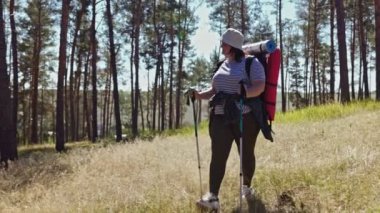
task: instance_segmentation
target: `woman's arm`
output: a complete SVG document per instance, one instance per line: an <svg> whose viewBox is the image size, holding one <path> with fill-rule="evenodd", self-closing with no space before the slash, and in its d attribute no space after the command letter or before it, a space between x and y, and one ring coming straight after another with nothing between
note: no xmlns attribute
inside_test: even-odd
<svg viewBox="0 0 380 213"><path fill-rule="evenodd" d="M199 91L194 91L194 93L193 93L195 98L198 99L209 99L216 93L214 88L213 87L212 85L211 87L206 90L198 92Z"/></svg>
<svg viewBox="0 0 380 213"><path fill-rule="evenodd" d="M256 97L260 95L265 89L265 73L264 68L257 58L254 58L251 65L250 70L250 83L249 85L245 85L245 89L247 98Z"/></svg>
<svg viewBox="0 0 380 213"><path fill-rule="evenodd" d="M246 94L247 98L256 97L258 96L264 91L265 87L265 82L261 80L251 80L251 86L245 85Z"/></svg>

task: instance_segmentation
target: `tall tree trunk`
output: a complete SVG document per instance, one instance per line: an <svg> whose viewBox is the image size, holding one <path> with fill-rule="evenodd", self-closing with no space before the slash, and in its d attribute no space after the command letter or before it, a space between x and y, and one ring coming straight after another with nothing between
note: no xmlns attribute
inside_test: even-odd
<svg viewBox="0 0 380 213"><path fill-rule="evenodd" d="M152 118L152 129L155 130L156 130L156 124L158 119L156 113L157 109L158 93L158 84L160 72L158 71L160 70L159 65L160 67L159 63L156 63L156 70L154 83L153 88L153 101Z"/></svg>
<svg viewBox="0 0 380 213"><path fill-rule="evenodd" d="M77 141L79 140L80 120L80 90L82 71L82 65L83 53L83 49L80 49L78 52L78 58L77 71L75 75L75 98L76 107L75 110L76 123L77 128L75 132L75 141Z"/></svg>
<svg viewBox="0 0 380 213"><path fill-rule="evenodd" d="M147 128L150 129L151 129L150 118L150 71L148 68L147 73L147 78L148 84L147 89L146 110L146 114Z"/></svg>
<svg viewBox="0 0 380 213"><path fill-rule="evenodd" d="M139 104L141 116L141 124L142 130L144 133L145 129L144 116L143 105L141 95L141 90L139 93L139 102L140 102Z"/></svg>
<svg viewBox="0 0 380 213"><path fill-rule="evenodd" d="M42 144L43 142L43 131L44 133L43 125L44 117L44 113L41 113L45 111L44 98L45 88L42 88L41 91L41 99L40 120L39 118L40 124L39 135L40 135L39 139L39 143Z"/></svg>
<svg viewBox="0 0 380 213"><path fill-rule="evenodd" d="M241 0L240 3L241 23L241 32L244 36L245 35L247 27L246 28L245 21L245 4L244 0Z"/></svg>
<svg viewBox="0 0 380 213"><path fill-rule="evenodd" d="M142 9L141 0L139 0L139 1L134 4L136 4L136 8L133 25L134 25L134 38L135 45L134 54L135 76L135 84L134 93L135 91L134 100L133 112L132 131L133 137L137 137L139 133L138 130L138 125L139 95L140 90L139 85L139 56L140 54L139 49L140 31L142 20Z"/></svg>
<svg viewBox="0 0 380 213"><path fill-rule="evenodd" d="M78 126L79 126L77 122L75 110L75 104L76 98L74 98L74 59L76 47L77 46L76 42L78 37L78 33L80 28L82 17L86 10L87 4L83 1L82 0L82 5L80 10L77 12L75 22L75 26L72 45L71 49L70 62L69 86L69 90L70 116L70 128L71 132L70 137L72 142L78 140L77 136Z"/></svg>
<svg viewBox="0 0 380 213"><path fill-rule="evenodd" d="M363 88L362 73L362 60L359 60L359 78L358 82L359 82L358 88L359 86L358 93L358 98L359 100L363 100ZM361 53L360 54L361 56Z"/></svg>
<svg viewBox="0 0 380 213"><path fill-rule="evenodd" d="M171 11L171 16L170 31L169 33L171 45L170 46L169 65L169 110L169 117L168 121L169 129L173 129L173 86L174 76L173 78L174 72L174 47L175 39L174 24L173 15L174 11Z"/></svg>
<svg viewBox="0 0 380 213"><path fill-rule="evenodd" d="M69 89L68 93L69 93L67 101L68 101L69 105L68 112L69 116L70 117L66 118L66 122L70 124L70 130L68 135L67 136L68 139L69 137L71 141L74 141L74 137L76 128L75 116L74 107L74 85L73 61L71 61L72 60L74 60L75 48L76 45L73 41L71 54L70 64L69 83ZM76 35L74 35L74 41L76 40Z"/></svg>
<svg viewBox="0 0 380 213"><path fill-rule="evenodd" d="M112 81L111 83L112 79L111 79L112 77L112 73L110 73L109 90L107 90L108 102L106 109L106 113L105 128L105 136L108 136L109 134L109 125L110 115L111 117L110 113L110 109L113 105L113 98L111 96L111 87Z"/></svg>
<svg viewBox="0 0 380 213"><path fill-rule="evenodd" d="M304 48L305 66L304 64L305 69L304 82L305 82L304 87L304 97L306 101L307 106L308 105L310 104L309 89L308 78L309 80L309 61L310 37L310 9L309 10L309 17L307 21L308 22L307 25L306 37L306 41L304 45L305 46ZM310 8L310 5L309 7Z"/></svg>
<svg viewBox="0 0 380 213"><path fill-rule="evenodd" d="M376 83L376 100L379 101L380 101L380 1L376 0L374 0L375 8L375 20L376 38L375 37L376 43Z"/></svg>
<svg viewBox="0 0 380 213"><path fill-rule="evenodd" d="M334 101L335 99L335 54L334 29L335 24L334 20L335 16L335 11L334 0L330 0L330 100Z"/></svg>
<svg viewBox="0 0 380 213"><path fill-rule="evenodd" d="M97 124L97 71L97 51L96 30L95 26L96 22L96 0L92 0L92 13L91 34L90 40L91 46L91 53L92 59L91 57L92 77L92 136L91 141L95 143L98 137Z"/></svg>
<svg viewBox="0 0 380 213"><path fill-rule="evenodd" d="M161 114L160 112L161 118L161 123L160 130L163 131L165 130L165 126L166 110L166 105L165 86L165 77L164 66L163 53L163 49L161 49L160 52L160 60L159 58L160 64L160 68L161 74L160 72L161 80L160 94L161 98ZM165 40L164 38L163 41Z"/></svg>
<svg viewBox="0 0 380 213"><path fill-rule="evenodd" d="M113 111L114 107L114 99L112 98L111 100L110 107L108 107L109 112L108 113L107 126L106 135L109 136L110 132L110 126L112 126L112 116L114 115ZM108 95L111 97L111 94Z"/></svg>
<svg viewBox="0 0 380 213"><path fill-rule="evenodd" d="M131 36L131 40L130 47L131 45L130 57L130 86L131 90L130 94L131 100L131 122L131 127L133 130L134 113L134 109L135 103L134 105L135 98L134 93L134 71L133 62L134 48L134 33L133 31Z"/></svg>
<svg viewBox="0 0 380 213"><path fill-rule="evenodd" d="M184 20L180 22L178 31L179 29L180 33L181 31L186 32L182 34L185 36L180 37L178 48L178 68L177 81L176 102L176 117L175 128L179 128L181 124L182 118L181 120L182 114L182 103L183 71L183 64L185 56L186 44L187 36L186 38L187 33L188 24L188 20L187 16L183 16L186 18ZM185 0L185 5L181 8L187 9L188 7L188 0ZM187 11L183 11L184 14ZM183 26L181 23L183 22Z"/></svg>
<svg viewBox="0 0 380 213"><path fill-rule="evenodd" d="M12 133L12 111L11 94L9 86L10 82L9 76L7 70L6 53L5 30L3 15L3 1L0 1L0 167L3 166L8 167L8 161L15 157L12 148L13 147L12 143L15 143L14 136Z"/></svg>
<svg viewBox="0 0 380 213"><path fill-rule="evenodd" d="M135 37L135 33L134 26L132 32L131 37L131 41L130 46L131 44L130 59L130 76L131 98L131 123L132 137L135 138L137 133L134 132L138 130L135 130L135 123L134 123L136 119L135 118L135 109L134 110L135 104L135 90L134 85L135 87L134 80L135 82L134 71L134 58L135 48L135 44L134 40L136 39ZM132 24L134 24L133 22L132 20ZM132 15L135 16L135 14Z"/></svg>
<svg viewBox="0 0 380 213"><path fill-rule="evenodd" d="M156 130L156 120L158 120L156 114L157 109L158 91L158 84L160 72L160 63L159 58L157 58L156 69L155 78L153 88L153 98L152 121L152 129L155 130ZM158 28L156 20L156 16L157 14L156 9L157 11L156 1L153 1L153 24L156 41L154 48L154 52L157 53L157 51L160 51L159 45L161 44L160 34Z"/></svg>
<svg viewBox="0 0 380 213"><path fill-rule="evenodd" d="M56 110L52 110L52 120L54 120L55 117L56 119ZM56 97L53 95L51 96L52 100L51 98L51 103L55 103L53 102L56 101ZM52 127L53 130L56 130L56 122L53 121ZM56 138L54 134L52 135L53 141L53 143L56 143Z"/></svg>
<svg viewBox="0 0 380 213"><path fill-rule="evenodd" d="M328 98L327 94L326 90L327 92L326 75L326 66L323 66L322 73L322 80L321 78L322 84L322 104L326 104Z"/></svg>
<svg viewBox="0 0 380 213"><path fill-rule="evenodd" d="M32 123L31 125L32 117L32 97L31 93L33 93L33 89L31 88L28 89L27 104L27 134L28 138L27 143L29 144L31 140L30 141Z"/></svg>
<svg viewBox="0 0 380 213"><path fill-rule="evenodd" d="M286 68L290 66L284 65L284 69L285 74L284 83L285 86L284 87L285 94L286 108L289 108L290 102L289 104L288 94L289 93L288 90L288 73ZM290 59L286 58L288 59L284 59L288 61ZM281 57L281 59L284 58L286 57ZM284 64L284 62L282 63ZM282 56L282 53L281 54ZM285 63L286 65L286 62Z"/></svg>
<svg viewBox="0 0 380 213"><path fill-rule="evenodd" d="M340 76L341 98L341 102L344 103L350 102L349 88L348 77L347 56L346 42L345 27L345 18L344 5L343 1L339 0L335 0L336 9L337 17L337 26L338 42L339 50L340 72Z"/></svg>
<svg viewBox="0 0 380 213"><path fill-rule="evenodd" d="M90 52L88 52L87 55L85 65L83 85L83 127L84 125L83 132L87 133L87 137L89 140L92 139L92 134L91 129L92 131L91 124L91 119L90 110L88 104L88 87L89 77L88 79L89 72L88 67L89 69Z"/></svg>
<svg viewBox="0 0 380 213"><path fill-rule="evenodd" d="M281 54L281 89L282 107L282 112L286 112L286 103L285 78L284 63L283 64L282 52ZM278 18L279 28L280 49L283 50L282 33L282 2L283 1L279 0L278 5L278 10L279 14Z"/></svg>
<svg viewBox="0 0 380 213"><path fill-rule="evenodd" d="M363 63L363 80L364 92L364 96L367 100L369 97L369 89L368 74L368 70L367 51L367 45L365 33L365 24L363 18L363 1L361 0L359 0L358 4L359 8L359 17L358 15L359 21L359 37L360 43L361 59Z"/></svg>
<svg viewBox="0 0 380 213"><path fill-rule="evenodd" d="M32 104L31 109L32 107L31 129L31 137L30 141L35 144L38 143L38 114L37 110L38 104L38 96L39 74L39 65L40 61L41 45L41 34L42 36L41 27L41 10L42 10L41 6L41 2L39 2L38 5L38 13L37 17L38 21L36 28L36 34L34 38L33 56L32 67Z"/></svg>
<svg viewBox="0 0 380 213"><path fill-rule="evenodd" d="M11 37L12 56L13 62L12 64L13 68L13 117L12 121L13 127L12 126L13 136L15 140L15 143L12 143L11 152L14 153L14 156L17 160L18 156L17 152L18 136L17 129L18 113L19 93L18 72L18 57L17 38L17 34L14 16L15 16L14 5L14 0L10 0L10 15Z"/></svg>
<svg viewBox="0 0 380 213"><path fill-rule="evenodd" d="M66 57L67 35L68 28L69 8L70 0L62 0L62 9L61 28L60 39L59 56L58 79L57 92L56 113L57 111L56 118L56 144L55 148L59 153L65 149L64 144L64 138L65 138L64 134L63 103L64 99L63 98L64 80L64 76L66 69Z"/></svg>
<svg viewBox="0 0 380 213"><path fill-rule="evenodd" d="M27 134L28 119L27 121L28 116L27 111L28 107L27 106L27 97L26 93L25 84L22 84L21 86L22 90L21 88L22 93L21 94L22 96L21 100L23 117L22 115L22 144L26 144L27 142L28 132Z"/></svg>
<svg viewBox="0 0 380 213"><path fill-rule="evenodd" d="M356 20L354 17L352 25L352 32L351 49L351 85L351 92L352 100L356 99L355 98L355 77L354 73L355 75L354 69L355 71L355 57L356 39Z"/></svg>
<svg viewBox="0 0 380 213"><path fill-rule="evenodd" d="M323 102L323 91L322 87L323 87L321 80L322 82L323 72L322 74L323 70L323 68L322 70L319 64L319 60L318 57L316 62L317 78L318 92L317 94L319 103L317 104L322 104Z"/></svg>
<svg viewBox="0 0 380 213"><path fill-rule="evenodd" d="M111 68L113 83L113 97L114 105L116 136L116 141L118 142L122 140L121 118L120 117L120 106L119 95L117 78L117 74L116 57L114 40L113 29L113 20L110 3L110 0L107 0L107 17L109 32L110 52Z"/></svg>
<svg viewBox="0 0 380 213"><path fill-rule="evenodd" d="M317 100L317 69L316 71L317 57L317 34L318 17L317 15L318 11L317 4L317 0L314 0L314 8L313 15L314 13L313 22L313 43L312 68L312 76L313 94L313 103L314 105L318 105Z"/></svg>
<svg viewBox="0 0 380 213"><path fill-rule="evenodd" d="M106 126L107 112L108 107L109 109L110 97L110 93L109 93L111 85L110 83L111 81L111 74L109 71L106 75L105 89L103 92L104 96L104 100L102 116L102 137L105 137L106 131Z"/></svg>
<svg viewBox="0 0 380 213"><path fill-rule="evenodd" d="M226 19L227 23L226 28L230 28L234 26L232 24L233 22L232 13L231 0L227 0L226 5L227 3L226 9L227 7L227 21Z"/></svg>
<svg viewBox="0 0 380 213"><path fill-rule="evenodd" d="M67 74L67 69L65 70L64 79L64 128L65 134L64 132L65 138L65 142L68 142L69 138L70 129L69 126L70 125L69 118L70 117L69 114L70 114L69 109L69 102L70 100L68 87Z"/></svg>
<svg viewBox="0 0 380 213"><path fill-rule="evenodd" d="M176 111L175 118L175 128L177 129L180 127L182 110L181 104L182 90L182 82L183 74L182 70L183 60L182 51L182 47L184 44L183 40L184 38L183 37L179 37L178 46L178 70L176 82L176 96L175 113ZM184 31L182 24L182 21L186 23L187 19L185 17L185 20L181 20L179 21L178 30L180 32ZM179 12L179 17L182 17L182 12L184 13L181 8ZM182 8L184 7L179 7Z"/></svg>

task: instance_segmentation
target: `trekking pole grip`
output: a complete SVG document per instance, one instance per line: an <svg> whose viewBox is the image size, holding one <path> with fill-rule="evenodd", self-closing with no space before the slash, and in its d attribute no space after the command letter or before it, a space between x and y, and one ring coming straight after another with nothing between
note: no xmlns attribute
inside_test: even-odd
<svg viewBox="0 0 380 213"><path fill-rule="evenodd" d="M193 104L195 101L195 89L189 88L191 89L188 89L185 93L186 99L187 97L186 104L189 105L190 105L190 99Z"/></svg>

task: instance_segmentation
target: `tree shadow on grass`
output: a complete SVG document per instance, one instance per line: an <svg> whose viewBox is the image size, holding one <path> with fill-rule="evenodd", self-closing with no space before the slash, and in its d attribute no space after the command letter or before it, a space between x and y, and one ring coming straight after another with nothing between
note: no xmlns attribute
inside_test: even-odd
<svg viewBox="0 0 380 213"><path fill-rule="evenodd" d="M295 196L293 191L292 190L288 190L283 192L277 196L277 203L274 208L268 209L265 205L263 201L257 196L255 196L251 199L247 199L246 201L247 205L243 205L242 211L241 212L239 206L234 208L233 213L275 213L296 212L305 212L305 207L303 203L298 209L295 203Z"/></svg>
<svg viewBox="0 0 380 213"><path fill-rule="evenodd" d="M25 149L20 149L18 152L19 159L20 158L27 158L32 156L33 155L38 155L40 153L55 153L56 151L54 146L39 146L41 147L36 146L34 147L29 147Z"/></svg>
<svg viewBox="0 0 380 213"><path fill-rule="evenodd" d="M257 198L256 196L252 199L247 199L247 201L248 207L247 212L252 213L264 213L268 212L263 202L260 198Z"/></svg>
<svg viewBox="0 0 380 213"><path fill-rule="evenodd" d="M259 197L255 196L254 197L250 199L246 199L246 204L243 204L242 210L240 212L240 208L239 206L234 208L232 212L235 213L256 213L266 213L268 212L263 202Z"/></svg>
<svg viewBox="0 0 380 213"><path fill-rule="evenodd" d="M27 158L42 153L46 154L50 153L57 153L56 149L55 148L55 144L38 144L36 145L24 146L18 150L18 154L19 158ZM101 143L93 144L95 143L85 142L67 142L69 143L65 143L65 149L61 152L59 153L66 153L72 149L80 149L84 148L84 149L93 147L98 146L105 146L108 144Z"/></svg>
<svg viewBox="0 0 380 213"><path fill-rule="evenodd" d="M34 185L39 186L50 187L66 177L74 171L72 165L63 158L56 152L54 145L48 144L36 145L20 148L18 160L9 162L9 168L1 173L0 174L0 191L8 192L22 190Z"/></svg>

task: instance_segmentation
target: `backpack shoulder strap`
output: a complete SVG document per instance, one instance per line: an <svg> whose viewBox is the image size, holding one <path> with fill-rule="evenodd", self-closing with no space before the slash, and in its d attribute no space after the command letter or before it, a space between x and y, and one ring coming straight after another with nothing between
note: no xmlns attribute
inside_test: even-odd
<svg viewBox="0 0 380 213"><path fill-rule="evenodd" d="M248 77L249 79L250 77L250 68L252 63L255 56L249 56L246 58L245 65L245 70Z"/></svg>
<svg viewBox="0 0 380 213"><path fill-rule="evenodd" d="M220 60L222 61L219 61L215 64L211 77L212 78L218 70L225 60Z"/></svg>

